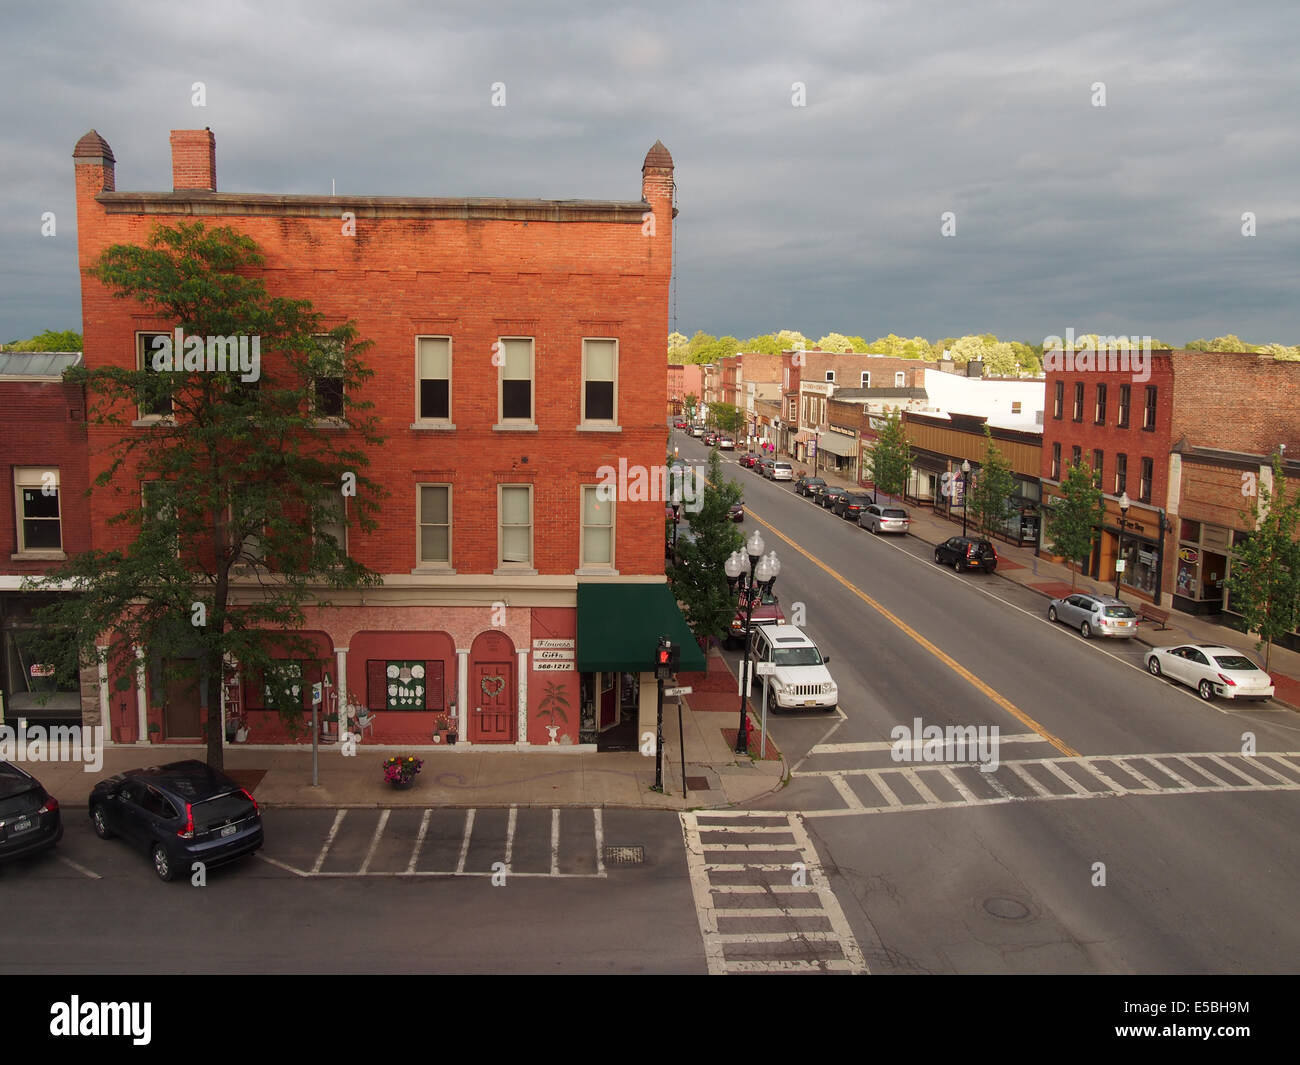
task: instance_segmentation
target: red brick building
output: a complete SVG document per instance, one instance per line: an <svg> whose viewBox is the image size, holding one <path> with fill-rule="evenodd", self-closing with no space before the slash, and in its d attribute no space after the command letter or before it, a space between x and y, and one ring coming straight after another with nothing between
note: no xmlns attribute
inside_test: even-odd
<svg viewBox="0 0 1300 1065"><path fill-rule="evenodd" d="M702 367L697 364L669 364L667 396L668 400L668 415L673 416L684 415L686 408L685 398L691 395L695 396L694 405L697 416L702 407L703 377Z"/></svg>
<svg viewBox="0 0 1300 1065"><path fill-rule="evenodd" d="M81 353L0 353L0 448L12 504L0 511L0 542L3 546L3 560L0 564L0 635L3 639L0 679L4 716L10 722L24 716L33 722L82 720L83 700L77 690L56 690L54 681L26 649L25 635L33 626L33 612L57 593L20 591L24 578L42 576L69 557L91 547L91 532L85 498L89 485L84 395L81 388L62 381L64 371L81 363ZM98 706L92 677L87 676L87 724L97 723Z"/></svg>
<svg viewBox="0 0 1300 1065"><path fill-rule="evenodd" d="M150 337L176 325L113 296L85 271L110 244L144 242L155 224L200 219L251 236L266 258L263 277L272 295L309 299L331 326L352 319L372 346L365 399L373 401L387 443L371 457L369 475L391 490L377 532L348 529L348 554L383 575L383 587L331 598L340 606L308 608L317 661L286 665L307 701L314 681L373 712L367 741L429 743L437 726L449 723L463 744L575 745L621 724L629 734L653 707L649 626L684 628L664 582L662 504L622 494L611 504L595 494L603 466L661 468L667 446L663 410L672 231L673 160L660 142L645 155L638 200L618 201L272 195L218 192L214 136L207 129L172 131L173 187L169 192L117 192L113 151L94 130L74 150L86 364L138 367ZM137 742L156 723L164 740L194 740L205 712L197 692L155 692L143 669L111 714L115 740ZM260 686L243 677L225 696L250 722L250 742L286 740ZM117 504L98 491L90 504L96 547L117 542L103 524ZM90 475L103 469L111 428L90 426ZM150 431L145 418L128 431Z"/></svg>

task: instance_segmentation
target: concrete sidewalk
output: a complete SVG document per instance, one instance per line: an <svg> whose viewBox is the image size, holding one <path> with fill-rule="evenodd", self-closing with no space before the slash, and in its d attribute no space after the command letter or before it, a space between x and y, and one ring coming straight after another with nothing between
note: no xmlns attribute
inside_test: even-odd
<svg viewBox="0 0 1300 1065"><path fill-rule="evenodd" d="M1066 565L1037 556L1033 548L1015 546L995 539L999 562L996 573L1000 577L1029 589L1048 599L1070 594L1072 578L1075 591L1114 595L1114 584L1102 584L1082 575L1073 575ZM1161 647L1188 643L1222 645L1248 652L1263 666L1263 651L1256 651L1256 639L1208 617L1192 615L1170 609L1166 630L1146 620L1140 623L1136 640L1148 646ZM1300 710L1300 653L1274 645L1268 670L1276 688L1275 701L1293 710ZM961 521L954 522L928 508L900 501L912 519L909 535L934 546L961 532ZM835 486L861 491L861 486L825 471L816 474ZM880 494L881 502L895 500Z"/></svg>
<svg viewBox="0 0 1300 1065"><path fill-rule="evenodd" d="M752 706L750 747L755 758L737 756L732 749L739 720L739 681L715 649L708 656L708 673L681 673L678 683L696 690L682 702L687 794L683 796L681 736L676 699L664 700L664 795L651 790L655 780L655 759L636 752L600 753L579 749L492 750L481 746L383 747L362 742L353 756L345 756L337 743L320 746L317 786L313 786L311 748L227 746L225 764L227 773L252 792L259 803L280 808L564 806L681 810L741 805L782 787L787 765L770 744L767 759L759 762L758 708ZM124 770L192 758L205 759L205 748L172 744L107 746L99 772L88 772L80 762L21 762L65 806L65 817L84 813L90 790L98 780ZM411 790L397 790L383 781L383 764L387 757L415 754L425 763Z"/></svg>

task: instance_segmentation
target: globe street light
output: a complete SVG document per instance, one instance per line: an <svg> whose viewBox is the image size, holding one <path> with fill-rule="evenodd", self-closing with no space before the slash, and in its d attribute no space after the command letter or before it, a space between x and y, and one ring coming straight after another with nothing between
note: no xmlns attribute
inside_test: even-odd
<svg viewBox="0 0 1300 1065"><path fill-rule="evenodd" d="M1126 491L1121 494L1119 502L1120 515L1117 548L1117 559L1115 581L1115 598L1120 598L1120 585L1123 566L1123 532L1126 525L1125 517L1132 502Z"/></svg>
<svg viewBox="0 0 1300 1065"><path fill-rule="evenodd" d="M962 494L963 528L962 535L965 539L967 532L967 488L969 476L971 468L969 460L964 459L961 467L962 473Z"/></svg>
<svg viewBox="0 0 1300 1065"><path fill-rule="evenodd" d="M726 561L723 568L733 593L738 589L745 599L745 625L744 629L745 657L742 665L740 696L740 719L735 750L739 754L748 754L748 719L746 701L752 669L752 647L751 632L753 611L763 592L770 590L780 572L781 564L774 551L764 555L766 545L759 531L755 529L746 543L744 552L736 549Z"/></svg>

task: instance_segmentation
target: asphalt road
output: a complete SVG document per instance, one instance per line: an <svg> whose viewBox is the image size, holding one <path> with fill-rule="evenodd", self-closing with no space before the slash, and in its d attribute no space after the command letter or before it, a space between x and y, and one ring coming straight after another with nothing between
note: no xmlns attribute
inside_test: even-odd
<svg viewBox="0 0 1300 1065"><path fill-rule="evenodd" d="M766 481L724 456L724 471L744 487L747 534L757 527L784 565L776 588L788 619L800 609L840 688L842 713L772 716L771 734L796 769L788 788L758 806L801 812L872 972L1293 972L1300 953L1300 915L1293 901L1300 883L1300 850L1291 826L1300 808L1299 774L1278 761L1263 761L1272 775L1239 756L1248 733L1259 751L1300 751L1300 730L1295 715L1272 704L1212 704L1143 671L1141 644L1090 640L1045 619L1045 599L995 575L956 573L933 562L932 547L912 537L877 537L795 495L789 484ZM893 767L890 730L919 718L928 725L999 729L1001 766L991 774L969 765L944 778L933 766L918 777L935 801L927 803L910 780L866 772ZM693 440L678 443L687 461L705 461L706 449ZM953 792L952 779L965 784L973 802ZM1098 785L1093 770L1121 787ZM1186 755L1217 752L1220 762ZM1062 768L1078 787L1058 779Z"/></svg>

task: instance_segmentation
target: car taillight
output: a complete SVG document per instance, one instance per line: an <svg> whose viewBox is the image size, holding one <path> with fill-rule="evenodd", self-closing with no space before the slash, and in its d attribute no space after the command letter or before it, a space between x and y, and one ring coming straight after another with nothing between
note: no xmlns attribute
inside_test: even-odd
<svg viewBox="0 0 1300 1065"><path fill-rule="evenodd" d="M1218 673L1218 677L1227 685L1232 686L1236 686L1235 681L1229 677L1221 673Z"/></svg>
<svg viewBox="0 0 1300 1065"><path fill-rule="evenodd" d="M260 807L252 795L247 789L241 788L241 792L249 801L253 805L255 813L260 813Z"/></svg>
<svg viewBox="0 0 1300 1065"><path fill-rule="evenodd" d="M58 800L51 796L47 795L44 804L38 809L37 814L53 813L59 809L59 805Z"/></svg>
<svg viewBox="0 0 1300 1065"><path fill-rule="evenodd" d="M975 546L972 544L967 546L967 558L973 558L975 554Z"/></svg>
<svg viewBox="0 0 1300 1065"><path fill-rule="evenodd" d="M185 810L187 823L184 828L178 830L177 834L179 838L191 839L195 836L194 823L192 813L192 807L190 803L186 803Z"/></svg>

